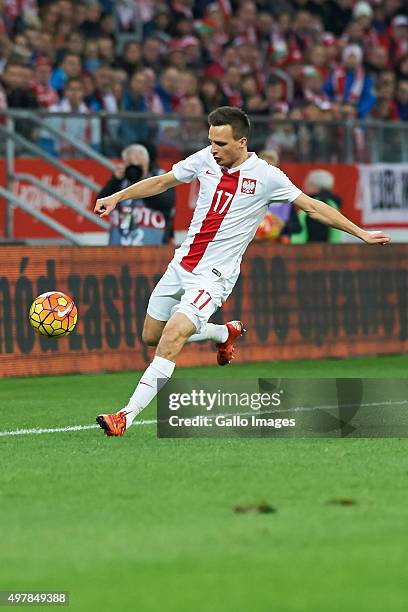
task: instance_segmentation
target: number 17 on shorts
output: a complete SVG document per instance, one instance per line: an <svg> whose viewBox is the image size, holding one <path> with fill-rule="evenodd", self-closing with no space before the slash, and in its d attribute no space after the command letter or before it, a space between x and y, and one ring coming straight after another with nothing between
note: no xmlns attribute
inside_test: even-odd
<svg viewBox="0 0 408 612"><path fill-rule="evenodd" d="M195 305L198 309L199 310L203 310L212 299L212 298L211 294L207 291L203 289L200 289L196 297L192 303L192 305Z"/></svg>

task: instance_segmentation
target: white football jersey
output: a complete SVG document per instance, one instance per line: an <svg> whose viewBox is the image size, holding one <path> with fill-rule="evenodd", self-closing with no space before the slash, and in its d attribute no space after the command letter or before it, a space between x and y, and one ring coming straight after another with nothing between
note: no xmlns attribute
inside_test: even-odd
<svg viewBox="0 0 408 612"><path fill-rule="evenodd" d="M220 168L211 154L211 146L209 146L173 165L172 170L177 181L188 183L198 178L200 187L196 208L185 240L176 251L174 259L190 272L203 274L213 279L217 277L227 279L238 274L242 257L264 216L268 206L272 202L293 201L302 193L281 170L268 164L254 153L250 153L248 158L242 165L229 169Z"/></svg>

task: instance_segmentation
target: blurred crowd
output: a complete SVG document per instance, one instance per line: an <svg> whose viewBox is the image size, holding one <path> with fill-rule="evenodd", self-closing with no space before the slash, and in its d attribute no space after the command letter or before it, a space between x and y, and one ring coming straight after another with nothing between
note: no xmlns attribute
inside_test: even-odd
<svg viewBox="0 0 408 612"><path fill-rule="evenodd" d="M51 111L86 113L90 111L133 111L163 114L173 112L187 117L204 114L221 105L238 105L252 115L274 120L290 119L320 121L365 118L389 121L408 120L408 17L404 0L116 0L0 0L0 108L47 109ZM192 149L205 138L206 124L194 119L186 120L180 133L171 119L161 122L162 141L170 144L175 141ZM113 143L150 142L152 126L146 121L109 122L107 131ZM281 127L264 146L283 152L295 135ZM92 124L86 129L81 127L77 136L92 144L101 136Z"/></svg>

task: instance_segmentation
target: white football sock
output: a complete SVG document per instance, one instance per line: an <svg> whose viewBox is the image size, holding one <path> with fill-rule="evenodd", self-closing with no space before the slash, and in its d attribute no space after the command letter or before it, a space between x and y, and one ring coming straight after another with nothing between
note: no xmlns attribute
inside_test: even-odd
<svg viewBox="0 0 408 612"><path fill-rule="evenodd" d="M187 341L188 343L193 342L198 342L208 340L214 341L218 343L222 343L226 341L228 337L228 329L226 325L220 325L209 323L207 323L205 330L200 333L193 334Z"/></svg>
<svg viewBox="0 0 408 612"><path fill-rule="evenodd" d="M144 372L136 388L127 405L124 409L127 413L126 420L127 427L129 427L137 415L150 403L172 375L175 367L175 363L159 356L155 356L152 362Z"/></svg>

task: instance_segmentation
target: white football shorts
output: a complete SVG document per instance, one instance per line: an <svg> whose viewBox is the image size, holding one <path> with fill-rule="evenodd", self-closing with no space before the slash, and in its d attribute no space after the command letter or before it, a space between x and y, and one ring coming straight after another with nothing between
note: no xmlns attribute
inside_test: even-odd
<svg viewBox="0 0 408 612"><path fill-rule="evenodd" d="M196 333L200 333L205 327L208 320L227 298L231 292L238 277L238 273L233 279L216 278L212 280L200 274L195 274L186 270L177 261L173 260L151 294L146 313L153 318L160 321L168 321L175 312L180 312L184 314L192 321L196 328Z"/></svg>

